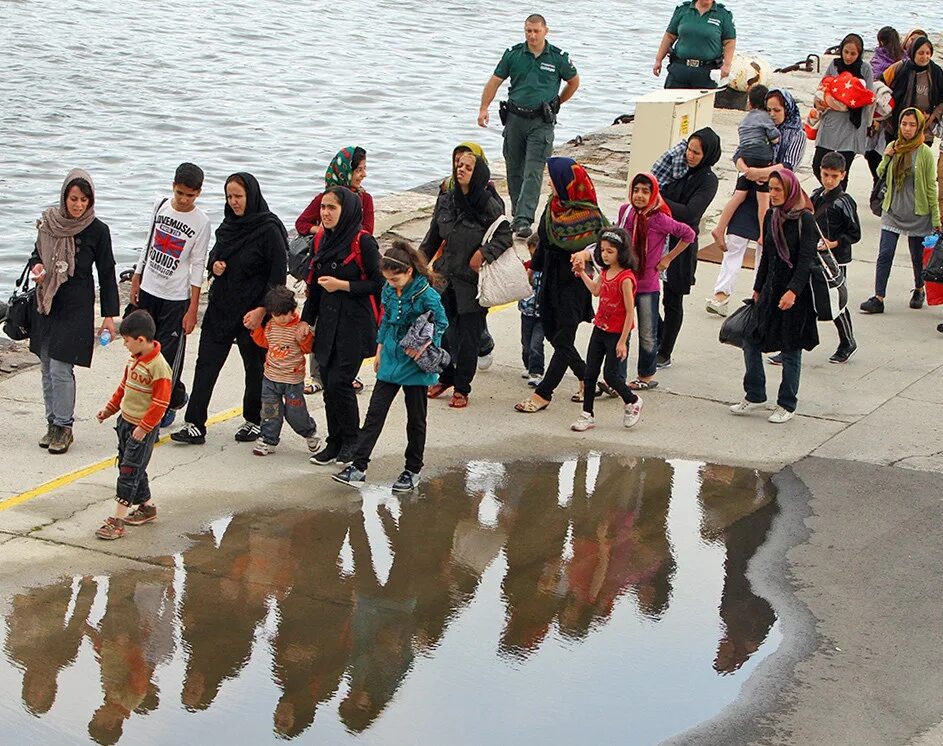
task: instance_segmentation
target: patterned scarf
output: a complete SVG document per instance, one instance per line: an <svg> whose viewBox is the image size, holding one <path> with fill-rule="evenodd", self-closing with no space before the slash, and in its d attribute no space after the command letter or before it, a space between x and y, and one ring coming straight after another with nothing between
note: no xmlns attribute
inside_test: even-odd
<svg viewBox="0 0 943 746"><path fill-rule="evenodd" d="M547 237L552 248L564 250L571 253L582 249L594 242L599 231L610 224L599 208L595 188L586 170L570 158L552 157L547 162L549 174L556 192L547 203L543 219Z"/></svg>
<svg viewBox="0 0 943 746"><path fill-rule="evenodd" d="M893 169L893 186L895 192L902 190L908 173L913 168L914 158L913 154L924 142L924 131L926 118L923 112L913 106L902 111L900 115L901 120L905 115L912 114L917 118L917 130L913 139L908 140L900 136L892 143L894 148L891 165Z"/></svg>
<svg viewBox="0 0 943 746"><path fill-rule="evenodd" d="M784 234L784 226L786 221L799 219L804 212L813 212L813 206L810 199L801 187L798 177L792 171L784 169L771 173L771 178L776 177L782 182L785 195L785 199L783 205L771 207L771 232L778 256L784 261L789 268L793 268L789 247Z"/></svg>
<svg viewBox="0 0 943 746"><path fill-rule="evenodd" d="M354 170L353 163L354 153L358 146L351 145L341 149L335 156L330 163L326 171L325 176L326 187L339 186L351 188L351 178ZM364 191L359 187L353 191Z"/></svg>

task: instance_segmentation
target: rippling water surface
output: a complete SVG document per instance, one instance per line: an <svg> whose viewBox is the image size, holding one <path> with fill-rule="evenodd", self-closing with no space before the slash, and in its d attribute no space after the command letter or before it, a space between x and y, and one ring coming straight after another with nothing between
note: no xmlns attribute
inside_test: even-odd
<svg viewBox="0 0 943 746"><path fill-rule="evenodd" d="M231 172L247 169L258 176L272 209L291 222L321 184L326 161L343 145L357 143L369 150L367 186L375 195L413 187L448 170L450 148L462 139L479 139L493 156L501 150L500 128L479 131L475 123L481 88L505 48L522 40L522 19L535 9L547 15L554 43L569 51L581 74L583 86L561 117L557 141L603 126L632 108L634 98L657 85L650 75L651 62L674 3L661 0L601 3L596 0L569 0L535 4L518 0L483 0L458 4L404 0L352 0L346 4L267 0L128 2L63 3L51 0L0 0L0 42L5 66L0 79L0 287L7 288L33 243L33 224L42 207L55 200L61 180L71 166L90 170L98 187L98 213L111 227L119 263L127 264L146 230L152 199L168 188L175 166L184 159L198 162L208 174L202 205L217 222L222 212L222 180ZM870 40L885 22L908 28L931 4L847 0L839 17L833 5L803 0L766 0L760 4L731 0L726 4L735 12L741 49L761 52L776 65L787 64L836 42L846 30L856 30Z"/></svg>

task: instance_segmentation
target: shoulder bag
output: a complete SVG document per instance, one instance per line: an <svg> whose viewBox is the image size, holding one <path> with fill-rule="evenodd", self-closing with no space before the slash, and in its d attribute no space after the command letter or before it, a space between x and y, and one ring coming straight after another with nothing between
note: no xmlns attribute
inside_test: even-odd
<svg viewBox="0 0 943 746"><path fill-rule="evenodd" d="M485 308L516 302L530 296L533 292L523 263L517 255L512 243L497 259L482 266L479 273L477 298L480 305ZM487 229L481 246L488 244L501 224L509 221L506 216L502 215Z"/></svg>
<svg viewBox="0 0 943 746"><path fill-rule="evenodd" d="M313 254L314 239L314 235L310 234L302 235L297 235L288 242L288 271L291 276L298 280L304 281L308 278Z"/></svg>

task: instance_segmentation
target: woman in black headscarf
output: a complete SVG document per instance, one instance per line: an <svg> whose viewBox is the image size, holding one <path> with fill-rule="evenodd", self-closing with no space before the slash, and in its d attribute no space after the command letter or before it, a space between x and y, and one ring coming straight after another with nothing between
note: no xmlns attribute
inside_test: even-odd
<svg viewBox="0 0 943 746"><path fill-rule="evenodd" d="M365 359L375 353L379 305L378 296L384 283L380 268L379 246L373 236L362 229L362 204L358 194L345 187L332 187L323 194L320 206L320 222L324 232L316 236L311 270L307 282L307 297L298 334L306 335L311 325L315 328L313 352L321 374L328 433L325 447L311 458L311 462L320 465L351 463L359 426L359 411L355 391L351 385Z"/></svg>
<svg viewBox="0 0 943 746"><path fill-rule="evenodd" d="M494 261L512 246L513 236L509 223L505 221L496 229L487 245L484 240L489 227L504 215L504 205L489 189L491 174L485 160L471 152L464 152L457 158L453 167L454 188L439 195L430 229L421 247L430 259L444 242L441 255L435 263L436 271L447 281L441 297L450 323L442 343L451 356L451 362L442 372L437 383L429 389L428 398L437 398L454 386L449 406L458 409L467 407L472 381L476 372L479 347L487 311L477 301L478 272L484 262Z"/></svg>
<svg viewBox="0 0 943 746"><path fill-rule="evenodd" d="M245 388L243 396L243 414L245 421L233 436L240 442L252 442L260 435L261 391L265 350L256 345L244 325L244 319L249 311L261 306L263 297L271 287L286 284L287 233L282 223L269 209L255 177L247 172L230 175L225 184L226 203L223 221L216 231L216 242L208 257L208 269L212 280L207 308L203 318L195 374L184 427L170 437L174 442L189 444L204 444L208 406L219 374L234 343L238 346L245 370Z"/></svg>
<svg viewBox="0 0 943 746"><path fill-rule="evenodd" d="M690 226L698 235L700 222L704 213L713 200L718 189L718 179L711 168L719 161L721 154L721 142L719 136L710 128L704 128L695 132L688 140L685 156L689 171L679 179L673 181L661 190L661 195L670 208L674 218ZM660 344L656 363L660 367L670 367L672 353L683 322L683 300L694 284L698 250L698 242L696 238L685 251L669 264L662 297L664 314L660 327ZM670 236L668 250L673 249L679 239Z"/></svg>
<svg viewBox="0 0 943 746"><path fill-rule="evenodd" d="M920 36L913 41L909 48L909 57L892 65L883 72L882 79L892 90L894 102L893 114L885 120L888 141L897 139L899 120L902 112L911 107L917 108L926 115L925 141L928 146L932 144L932 130L943 115L943 69L932 60L934 49L932 44L926 36Z"/></svg>

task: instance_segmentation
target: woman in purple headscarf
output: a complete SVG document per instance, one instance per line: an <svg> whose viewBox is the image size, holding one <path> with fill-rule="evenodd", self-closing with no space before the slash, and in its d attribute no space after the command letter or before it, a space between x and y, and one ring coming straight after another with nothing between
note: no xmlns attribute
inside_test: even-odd
<svg viewBox="0 0 943 746"><path fill-rule="evenodd" d="M775 410L769 418L771 423L780 424L792 419L796 410L801 367L801 350L812 351L818 344L817 320L812 304L809 277L817 249L818 239L811 202L792 171L781 169L771 175L769 185L771 207L764 220L765 247L755 279L753 300L756 305L756 327L752 334L747 334L743 347L746 372L743 380L745 395L742 401L729 408L734 415L743 415L766 406L766 384L762 352L782 352L783 373Z"/></svg>

